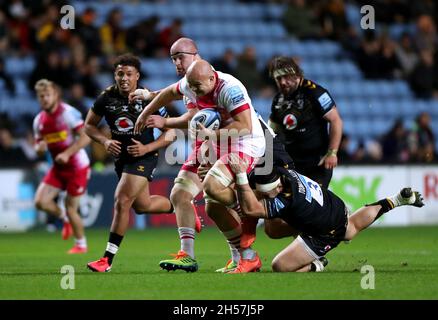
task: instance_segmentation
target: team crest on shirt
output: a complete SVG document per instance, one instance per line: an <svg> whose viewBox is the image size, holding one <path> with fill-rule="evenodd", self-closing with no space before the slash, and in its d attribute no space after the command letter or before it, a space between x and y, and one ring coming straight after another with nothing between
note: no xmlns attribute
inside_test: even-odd
<svg viewBox="0 0 438 320"><path fill-rule="evenodd" d="M287 114L284 118L283 120L283 124L287 130L292 130L296 128L298 123L296 118L295 115L291 114Z"/></svg>
<svg viewBox="0 0 438 320"><path fill-rule="evenodd" d="M134 108L138 113L142 112L143 108L142 104L140 100L137 100L135 105Z"/></svg>
<svg viewBox="0 0 438 320"><path fill-rule="evenodd" d="M133 121L126 117L120 117L115 121L115 125L120 132L127 132L133 129L134 128L134 124Z"/></svg>

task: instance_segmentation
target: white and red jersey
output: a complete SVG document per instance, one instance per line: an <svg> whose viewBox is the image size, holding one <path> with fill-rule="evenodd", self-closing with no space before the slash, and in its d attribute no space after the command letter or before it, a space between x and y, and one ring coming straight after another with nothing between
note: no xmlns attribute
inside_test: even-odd
<svg viewBox="0 0 438 320"><path fill-rule="evenodd" d="M63 102L61 102L53 114L47 112L43 110L35 117L33 124L33 129L36 142L39 142L43 140L47 143L48 148L53 160L59 154L67 149L76 141L75 134L84 126L84 122L79 111L73 107ZM54 167L59 167L73 169L81 169L89 166L90 162L86 150L82 149L71 156L67 164L62 166L54 162Z"/></svg>
<svg viewBox="0 0 438 320"><path fill-rule="evenodd" d="M189 88L186 77L182 78L177 84L177 92L184 96L184 103L188 109L197 108L200 110L208 108L216 109L221 114L221 128L227 125L234 120L232 117L246 110L250 110L252 129L250 134L239 137L238 142L238 147L239 151L247 154L253 157L262 157L265 152L265 139L263 130L246 89L240 81L231 75L224 73L215 71L216 83L215 87L211 93L201 97L196 97L195 93Z"/></svg>

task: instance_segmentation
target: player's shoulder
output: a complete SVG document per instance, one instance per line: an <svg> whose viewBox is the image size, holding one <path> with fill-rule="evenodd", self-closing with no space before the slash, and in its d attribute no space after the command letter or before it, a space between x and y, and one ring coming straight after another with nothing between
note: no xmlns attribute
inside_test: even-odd
<svg viewBox="0 0 438 320"><path fill-rule="evenodd" d="M107 99L116 95L117 91L116 91L117 89L116 85L113 85L109 86L103 90L101 92L98 96L96 100L97 101L101 101Z"/></svg>
<svg viewBox="0 0 438 320"><path fill-rule="evenodd" d="M307 79L303 79L302 88L302 89L308 93L315 95L318 95L322 93L327 92L327 89L322 86L314 81L312 80Z"/></svg>

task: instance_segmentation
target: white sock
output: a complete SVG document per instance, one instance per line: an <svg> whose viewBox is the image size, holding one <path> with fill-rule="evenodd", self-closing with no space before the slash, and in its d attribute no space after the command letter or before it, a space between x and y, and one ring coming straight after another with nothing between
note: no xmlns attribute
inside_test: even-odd
<svg viewBox="0 0 438 320"><path fill-rule="evenodd" d="M195 230L196 229L185 227L179 227L178 230L181 243L181 249L194 259L195 258L194 251Z"/></svg>
<svg viewBox="0 0 438 320"><path fill-rule="evenodd" d="M241 255L242 259L249 260L251 260L255 258L256 257L256 253L253 249L249 248L245 248L241 253Z"/></svg>
<svg viewBox="0 0 438 320"><path fill-rule="evenodd" d="M230 248L231 258L233 262L238 263L240 259L240 251L239 253L240 246L240 242L242 233L242 229L240 223L236 228L229 231L222 232L227 240L228 243Z"/></svg>
<svg viewBox="0 0 438 320"><path fill-rule="evenodd" d="M68 223L69 221L68 217L65 210L63 209L61 209L61 216L60 214L59 219L61 219L64 223Z"/></svg>
<svg viewBox="0 0 438 320"><path fill-rule="evenodd" d="M87 244L86 237L84 237L80 239L75 239L75 244L80 247L83 248L87 248Z"/></svg>
<svg viewBox="0 0 438 320"><path fill-rule="evenodd" d="M400 192L388 198L394 205L394 207L396 207L404 205L411 204L415 202L415 195L413 191L412 194L410 198L408 199L401 196Z"/></svg>

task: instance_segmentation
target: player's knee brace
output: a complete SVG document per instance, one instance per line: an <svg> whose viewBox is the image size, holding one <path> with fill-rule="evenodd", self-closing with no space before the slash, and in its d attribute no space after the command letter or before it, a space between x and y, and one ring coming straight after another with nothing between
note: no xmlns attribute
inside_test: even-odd
<svg viewBox="0 0 438 320"><path fill-rule="evenodd" d="M195 196L201 191L199 187L192 180L187 178L178 177L174 179L174 186L179 188L187 192L191 193L193 197L197 197Z"/></svg>

